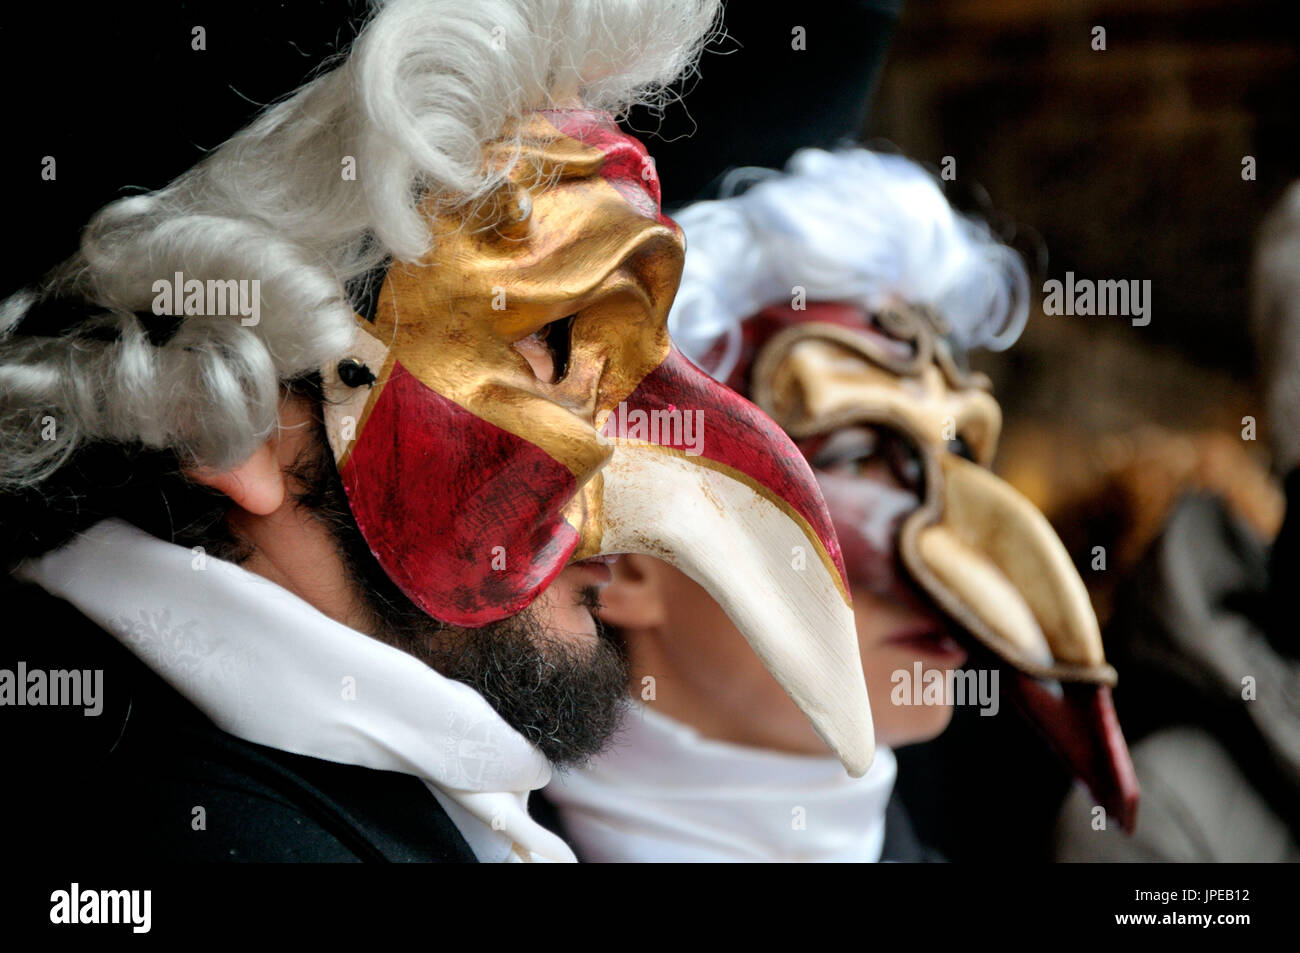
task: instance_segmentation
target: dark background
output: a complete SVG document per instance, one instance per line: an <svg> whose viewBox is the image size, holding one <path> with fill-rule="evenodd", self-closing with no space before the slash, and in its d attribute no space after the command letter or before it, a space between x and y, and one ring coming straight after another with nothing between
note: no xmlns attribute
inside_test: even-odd
<svg viewBox="0 0 1300 953"><path fill-rule="evenodd" d="M80 229L95 210L118 197L163 186L252 119L263 106L291 92L328 58L346 50L366 9L363 0L296 0L292 2L152 0L122 4L20 5L0 19L1 67L9 141L0 153L0 180L10 186L9 223L0 294L32 281L76 249ZM56 158L57 179L41 180L43 157ZM192 50L193 27L206 29L206 51Z"/></svg>

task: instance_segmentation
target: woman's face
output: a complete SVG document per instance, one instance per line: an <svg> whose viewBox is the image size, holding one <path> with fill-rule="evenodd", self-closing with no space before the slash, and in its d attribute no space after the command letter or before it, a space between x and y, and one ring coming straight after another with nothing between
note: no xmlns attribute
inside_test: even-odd
<svg viewBox="0 0 1300 953"><path fill-rule="evenodd" d="M951 717L951 704L906 704L919 699L926 671L955 669L965 662L965 653L946 630L946 625L901 574L896 542L904 520L920 506L925 496L924 466L914 447L903 436L887 428L860 425L843 427L800 444L815 470L837 529L852 587L860 648L879 743L896 746L930 739L945 729Z"/></svg>

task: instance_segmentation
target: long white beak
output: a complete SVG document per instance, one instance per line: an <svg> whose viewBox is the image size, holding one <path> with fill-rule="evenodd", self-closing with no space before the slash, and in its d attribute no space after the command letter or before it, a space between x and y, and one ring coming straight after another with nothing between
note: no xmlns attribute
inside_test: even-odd
<svg viewBox="0 0 1300 953"><path fill-rule="evenodd" d="M721 463L652 444L621 443L603 471L601 552L653 555L679 569L703 586L725 611L766 666L854 778L865 774L874 756L874 732L852 611L833 566L821 555L812 530L787 503L749 477Z"/></svg>

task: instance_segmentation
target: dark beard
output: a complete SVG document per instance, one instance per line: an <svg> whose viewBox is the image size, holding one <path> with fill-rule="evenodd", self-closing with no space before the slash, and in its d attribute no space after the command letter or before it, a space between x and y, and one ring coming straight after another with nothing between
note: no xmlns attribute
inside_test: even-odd
<svg viewBox="0 0 1300 953"><path fill-rule="evenodd" d="M478 691L506 722L539 748L554 766L578 766L603 749L617 730L627 705L627 660L621 644L597 621L597 640L579 645L550 629L533 606L509 618L475 629L452 628L431 618L405 596L380 567L354 521L322 427L318 426L315 443L288 471L296 503L311 511L328 529L371 619L370 634L412 655L444 675L464 683ZM592 608L597 604L596 589L582 591L579 602Z"/></svg>
<svg viewBox="0 0 1300 953"><path fill-rule="evenodd" d="M423 659L440 673L475 688L507 722L532 742L557 766L579 766L603 749L619 726L627 704L627 663L621 648L598 622L595 642L575 646L572 641L547 630L531 609L495 624L475 629L443 630L454 637L434 641Z"/></svg>

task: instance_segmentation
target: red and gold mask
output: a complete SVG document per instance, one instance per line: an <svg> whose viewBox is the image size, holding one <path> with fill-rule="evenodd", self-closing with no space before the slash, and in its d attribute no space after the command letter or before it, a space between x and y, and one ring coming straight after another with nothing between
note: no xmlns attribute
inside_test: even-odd
<svg viewBox="0 0 1300 953"><path fill-rule="evenodd" d="M605 114L577 110L534 113L518 131L487 148L486 162L511 170L498 192L473 208L426 205L434 250L417 264L395 264L383 282L373 323L362 321L354 354L325 373L328 431L354 517L380 565L429 616L460 627L482 626L527 608L568 563L602 554L647 553L679 566L713 594L851 772L859 775L872 759L872 730L842 560L816 481L798 450L770 419L686 361L669 341L665 320L681 274L684 246L680 229L660 212L657 181L642 145L620 132ZM548 349L554 372L542 380L515 344L526 339Z"/></svg>
<svg viewBox="0 0 1300 953"><path fill-rule="evenodd" d="M1116 673L1105 661L1099 629L1083 582L1047 519L1025 498L989 470L1001 428L1001 413L984 377L959 370L942 336L942 319L922 309L903 307L871 316L855 306L822 303L801 311L772 307L746 323L748 346L753 361L748 384L754 401L777 420L816 464L849 431L866 426L882 435L869 453L895 456L887 485L849 474L817 471L854 581L906 603L924 599L957 624L954 633L1011 667L1013 677L1002 685L1107 809L1131 830L1138 797L1137 781L1110 697Z"/></svg>

